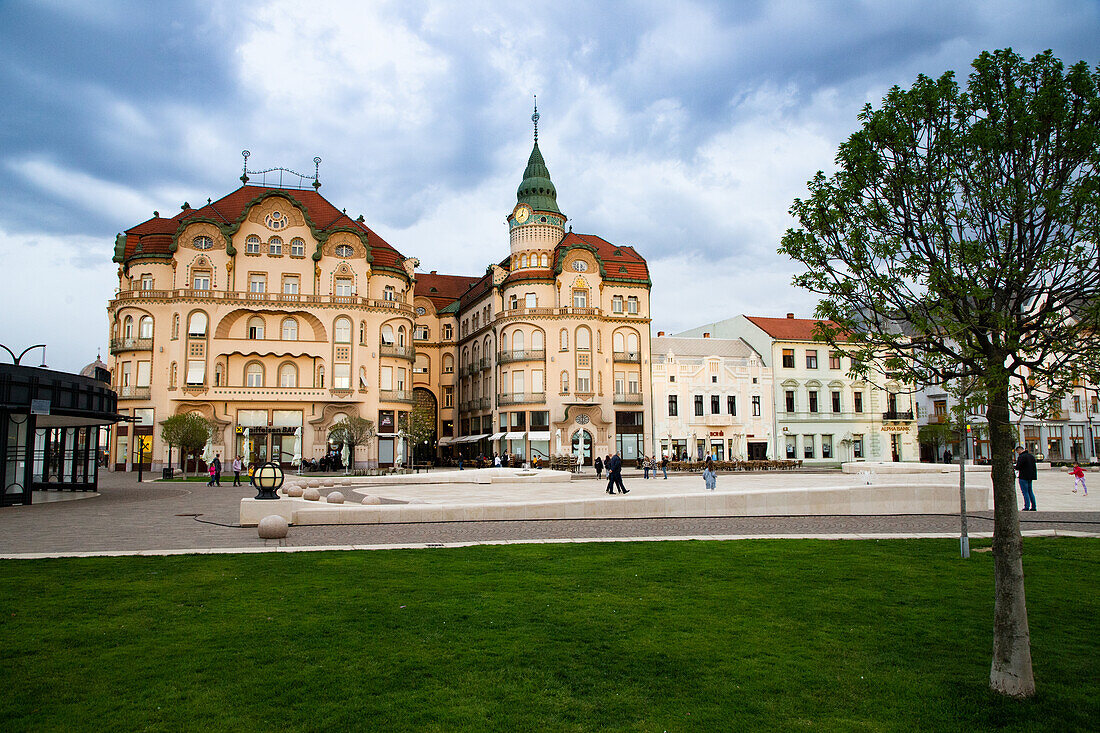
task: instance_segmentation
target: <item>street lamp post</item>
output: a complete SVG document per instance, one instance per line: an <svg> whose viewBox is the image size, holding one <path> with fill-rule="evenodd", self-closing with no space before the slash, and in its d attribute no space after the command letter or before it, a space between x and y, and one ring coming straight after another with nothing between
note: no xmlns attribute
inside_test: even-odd
<svg viewBox="0 0 1100 733"><path fill-rule="evenodd" d="M25 349L17 356L9 347L0 343L0 348L2 348L10 354L13 360L13 364L19 365L22 357L24 356L30 351L37 348L42 348L43 350L41 368L46 368L45 357L46 344L38 344L30 346Z"/></svg>
<svg viewBox="0 0 1100 733"><path fill-rule="evenodd" d="M278 489L283 485L284 475L280 465L274 462L267 462L259 467L254 473L253 482L258 489L257 500L279 500Z"/></svg>

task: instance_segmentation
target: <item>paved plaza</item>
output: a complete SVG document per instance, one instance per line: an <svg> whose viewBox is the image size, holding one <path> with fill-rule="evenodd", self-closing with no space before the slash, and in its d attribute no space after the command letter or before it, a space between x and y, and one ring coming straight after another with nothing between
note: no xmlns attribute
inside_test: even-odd
<svg viewBox="0 0 1100 733"><path fill-rule="evenodd" d="M753 537L957 536L959 525L958 515L706 517L450 522L377 525L329 525L292 527L285 543L260 540L255 529L238 526L239 499L255 495L251 487L231 487L231 480L216 488L200 483L137 482L133 473L103 473L98 495L42 496L65 501L48 501L0 510L0 556L157 553L185 551L262 551L276 549L439 545L480 543ZM603 483L590 476L559 485L527 485L389 484L372 488L380 496L400 501L446 502L458 499L489 501L503 497L512 502L546 498L605 497L607 502L620 500L603 493ZM1062 472L1044 471L1035 484L1040 511L1021 516L1024 533L1100 534L1100 487L1088 496L1072 493L1072 479ZM853 477L834 472L729 473L719 477L719 490L735 491L851 485ZM645 496L702 491L702 479L696 475L670 475L669 479L642 479L640 474L625 478L632 495ZM992 530L992 512L981 507L971 511L970 531L977 537ZM913 481L957 481L957 474L913 475ZM968 481L989 481L988 474L968 473ZM345 486L344 495L356 496Z"/></svg>

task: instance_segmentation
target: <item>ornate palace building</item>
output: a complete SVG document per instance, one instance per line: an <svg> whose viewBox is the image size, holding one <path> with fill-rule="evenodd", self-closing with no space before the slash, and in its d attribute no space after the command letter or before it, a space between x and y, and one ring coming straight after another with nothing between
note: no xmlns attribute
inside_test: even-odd
<svg viewBox="0 0 1100 733"><path fill-rule="evenodd" d="M628 458L654 451L646 435L650 421L649 273L645 260L631 248L568 229L536 139L508 218L509 253L478 278L418 272L418 260L404 256L359 219L352 219L320 195L317 174L298 187L251 184L247 164L240 189L196 209L185 203L174 217L155 216L123 233L116 240L119 288L109 305L111 367L121 412L138 418L134 424L118 426L113 444L115 469L168 465L169 447L161 443L159 424L173 414L197 411L217 426L206 455L244 456L247 461L277 460L289 466L332 450L327 431L338 421L353 414L375 421L379 439L353 457L357 465L390 465L415 460L508 452L527 459L565 453L591 458L617 448ZM409 415L417 404L431 416L435 434L410 441Z"/></svg>

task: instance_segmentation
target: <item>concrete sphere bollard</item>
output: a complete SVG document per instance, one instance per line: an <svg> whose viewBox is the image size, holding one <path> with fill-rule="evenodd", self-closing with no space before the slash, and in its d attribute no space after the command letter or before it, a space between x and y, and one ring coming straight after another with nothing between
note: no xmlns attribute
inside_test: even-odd
<svg viewBox="0 0 1100 733"><path fill-rule="evenodd" d="M361 500L361 504L366 505L378 505L382 503L380 498L376 496L368 495Z"/></svg>
<svg viewBox="0 0 1100 733"><path fill-rule="evenodd" d="M334 504L343 504L345 500L344 495L339 491L334 491L327 495L327 503Z"/></svg>
<svg viewBox="0 0 1100 733"><path fill-rule="evenodd" d="M305 489L302 495L302 498L308 501L319 501L320 497L319 491L316 488L310 487Z"/></svg>
<svg viewBox="0 0 1100 733"><path fill-rule="evenodd" d="M312 479L307 482L307 488L321 488L321 482L316 479Z"/></svg>
<svg viewBox="0 0 1100 733"><path fill-rule="evenodd" d="M261 519L257 525L258 535L260 539L282 539L286 537L288 533L288 525L287 521L284 517L277 515L269 515Z"/></svg>
<svg viewBox="0 0 1100 733"><path fill-rule="evenodd" d="M287 496L292 497L301 497L305 489L299 484L294 484L287 488Z"/></svg>
<svg viewBox="0 0 1100 733"><path fill-rule="evenodd" d="M336 485L335 480L331 478L326 478L322 482L323 487L332 487Z"/></svg>

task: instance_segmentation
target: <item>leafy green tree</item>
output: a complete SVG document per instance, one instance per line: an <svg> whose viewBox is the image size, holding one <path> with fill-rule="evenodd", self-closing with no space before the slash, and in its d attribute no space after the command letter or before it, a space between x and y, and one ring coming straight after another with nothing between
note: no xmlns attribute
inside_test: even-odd
<svg viewBox="0 0 1100 733"><path fill-rule="evenodd" d="M161 422L161 438L169 447L169 453L174 445L180 449L180 464L181 470L186 471L184 463L186 457L195 453L203 448L210 439L213 432L213 425L198 412L191 412L174 415Z"/></svg>
<svg viewBox="0 0 1100 733"><path fill-rule="evenodd" d="M835 175L819 173L808 183L809 198L796 200L790 210L801 226L786 233L779 249L807 267L794 282L822 296L816 314L827 321L818 333L825 341L856 346L865 365L924 384L973 379L976 399L984 404L990 432L995 519L993 550L995 574L994 643L989 685L998 693L1025 698L1035 693L1012 459L1017 433L1010 421L1010 397L1015 386L1036 383L1053 396L1061 391L1081 360L1093 359L1100 348L1100 174L1100 71L1080 62L1067 69L1048 51L1028 61L1007 49L979 55L964 90L950 71L937 79L919 76L911 89L891 88L879 109L867 105L859 115L861 126L838 150Z"/></svg>
<svg viewBox="0 0 1100 733"><path fill-rule="evenodd" d="M933 462L938 461L942 455L941 447L949 445L955 436L955 431L950 423L930 423L919 427L918 433L918 440L922 443L931 444L933 453Z"/></svg>
<svg viewBox="0 0 1100 733"><path fill-rule="evenodd" d="M421 446L424 441L432 442L436 434L436 416L433 402L423 402L418 400L410 414L406 434L412 449L413 457L417 455L418 448L423 453Z"/></svg>
<svg viewBox="0 0 1100 733"><path fill-rule="evenodd" d="M345 444L349 451L349 468L354 470L355 454L356 448L360 446L369 447L377 435L375 423L371 420L357 416L351 416L331 426L328 435L330 441Z"/></svg>

